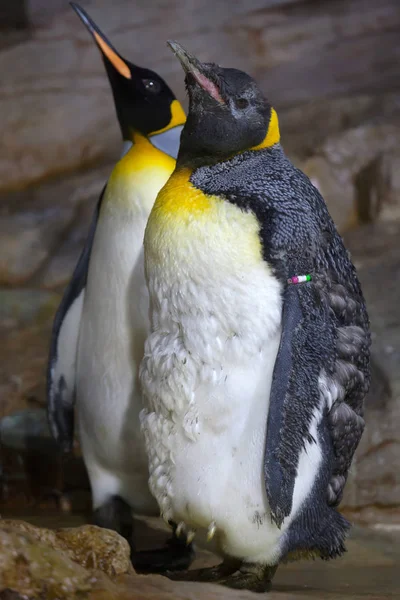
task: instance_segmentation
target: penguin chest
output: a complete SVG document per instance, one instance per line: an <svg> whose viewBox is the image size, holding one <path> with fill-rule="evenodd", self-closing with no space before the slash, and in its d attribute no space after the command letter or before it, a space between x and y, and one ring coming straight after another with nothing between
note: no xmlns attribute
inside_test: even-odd
<svg viewBox="0 0 400 600"><path fill-rule="evenodd" d="M77 402L83 450L87 454L94 455L102 465L125 470L134 470L134 461L145 462L144 451L139 452L141 441L138 415L141 408L141 399L137 374L149 325L148 316L148 294L145 282L142 240L146 220L142 218L133 219L131 215L109 209L105 206L98 223L90 261L80 335L77 374Z"/></svg>
<svg viewBox="0 0 400 600"><path fill-rule="evenodd" d="M115 470L131 472L146 463L142 439L140 435L139 414L142 402L138 378L138 368L143 355L144 342L149 328L148 293L144 275L143 240L146 223L157 194L173 170L174 160L153 147L145 137L138 136L133 146L116 165L109 179L102 204L90 259L80 334L77 382L78 406L82 444L86 451Z"/></svg>
<svg viewBox="0 0 400 600"><path fill-rule="evenodd" d="M146 236L147 271L151 305L152 331L146 343L141 373L146 405L142 420L150 466L150 486L166 518L184 522L193 529L202 530L215 523L219 545L223 551L236 556L258 556L265 543L265 528L271 527L263 479L263 464L270 386L281 333L281 287L262 257L258 234L259 226L255 217L219 200L211 200L211 208L195 218L172 217L170 213L151 218ZM260 534L260 519L265 526Z"/></svg>

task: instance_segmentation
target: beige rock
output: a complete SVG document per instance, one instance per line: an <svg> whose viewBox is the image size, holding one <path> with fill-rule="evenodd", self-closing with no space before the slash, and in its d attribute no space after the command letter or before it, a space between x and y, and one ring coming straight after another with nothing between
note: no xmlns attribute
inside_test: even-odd
<svg viewBox="0 0 400 600"><path fill-rule="evenodd" d="M371 520L385 522L400 521L400 439L399 435L400 419L400 316L398 308L400 301L400 258L398 250L398 242L400 234L400 223L381 222L374 225L369 225L347 234L345 238L357 268L369 311L373 336L372 347L374 366L371 391L367 397L365 415L366 427L352 467L343 502L343 508L350 511L353 519L365 522Z"/></svg>
<svg viewBox="0 0 400 600"><path fill-rule="evenodd" d="M338 168L343 168L347 167L351 169L352 173L356 173L379 154L387 152L396 151L399 143L400 129L397 125L376 125L372 124L349 130L337 136L332 137L328 139L322 148L322 154L328 159L330 163Z"/></svg>
<svg viewBox="0 0 400 600"><path fill-rule="evenodd" d="M342 95L321 99L317 97L309 102L280 110L280 125L282 136L282 142L289 155L297 155L303 160L314 155L329 138L337 136L350 129L354 129L372 123L376 125L399 123L399 116L400 102L398 93L388 92L378 96L367 94L355 94L351 96Z"/></svg>
<svg viewBox="0 0 400 600"><path fill-rule="evenodd" d="M319 150L317 154L304 161L300 166L324 197L331 215L341 233L359 224L378 220L390 220L400 215L400 191L398 170L399 162L400 127L390 125L368 125L349 130L341 134L328 139Z"/></svg>
<svg viewBox="0 0 400 600"><path fill-rule="evenodd" d="M317 155L309 159L302 165L302 169L308 176L313 184L319 191L327 204L330 213L339 231L342 232L356 224L356 212L354 204L354 192L353 185L347 180L347 172L342 170L333 168L325 158Z"/></svg>
<svg viewBox="0 0 400 600"><path fill-rule="evenodd" d="M46 320L36 325L14 329L0 329L1 340L0 359L0 418L14 411L29 407L31 403L44 405L45 401L45 377L49 348L52 321L55 309L55 305L49 308L49 313Z"/></svg>
<svg viewBox="0 0 400 600"><path fill-rule="evenodd" d="M96 197L88 200L80 210L77 217L66 238L46 266L38 280L38 284L46 288L55 289L53 288L62 289L70 280L86 240L98 198Z"/></svg>
<svg viewBox="0 0 400 600"><path fill-rule="evenodd" d="M0 214L0 284L18 285L32 279L39 270L45 267L51 256L56 253L71 229L75 233L80 229L82 238L88 227L89 215L106 181L111 169L107 166L82 174L78 174L46 184L39 189L32 189L27 192L11 193L4 197L1 204L2 210ZM52 285L60 283L54 273L50 278ZM84 211L84 204L89 204L89 210ZM70 273L68 269L68 273L61 282L65 282ZM76 226L71 227L76 220Z"/></svg>
<svg viewBox="0 0 400 600"><path fill-rule="evenodd" d="M0 221L0 284L21 284L31 277L44 263L54 249L60 237L68 226L72 223L74 212L72 207L68 206L61 207L54 204L53 208L49 208L43 211L19 213L2 217Z"/></svg>
<svg viewBox="0 0 400 600"><path fill-rule="evenodd" d="M175 582L161 576L139 576L131 572L110 577L103 571L93 569L90 565L82 566L71 560L71 551L59 537L61 530L54 531L30 526L24 522L15 522L0 521L0 600L21 600L16 594L26 594L25 598L68 599L77 597L89 600L212 600L248 600L265 597L255 595L247 591L231 590L222 586L188 582ZM348 551L343 558L335 561L316 561L293 563L278 568L272 591L267 595L270 600L305 600L327 598L346 600L362 600L367 595L372 600L398 597L400 582L398 574L398 534L378 534L372 531L356 529L348 544ZM85 527L69 530L69 535L79 540L80 553L86 546L90 555L93 545L109 533L97 529L91 533L91 539L79 538ZM196 567L210 566L210 559L207 553L199 551ZM80 555L78 563L83 561Z"/></svg>
<svg viewBox="0 0 400 600"><path fill-rule="evenodd" d="M128 573L132 573L132 566L130 560L130 550L128 542L115 532L92 525L86 525L76 528L69 528L54 530L39 528L22 521L2 520L1 526L26 534L36 540L64 553L72 560L86 569L102 571L111 577Z"/></svg>
<svg viewBox="0 0 400 600"><path fill-rule="evenodd" d="M387 196L384 203L381 207L380 217L381 221L392 222L395 220L400 220L400 153L398 149L385 153L382 158L382 173L386 178L387 192Z"/></svg>
<svg viewBox="0 0 400 600"><path fill-rule="evenodd" d="M49 320L49 316L53 314L60 301L59 294L39 289L17 288L0 288L0 327L6 329L24 326L39 325Z"/></svg>
<svg viewBox="0 0 400 600"><path fill-rule="evenodd" d="M67 600L77 594L84 594L92 588L92 573L79 566L64 553L54 551L52 547L45 543L41 543L31 535L14 527L1 525L0 532L0 589L11 589L29 598L33 598L45 593L48 600Z"/></svg>

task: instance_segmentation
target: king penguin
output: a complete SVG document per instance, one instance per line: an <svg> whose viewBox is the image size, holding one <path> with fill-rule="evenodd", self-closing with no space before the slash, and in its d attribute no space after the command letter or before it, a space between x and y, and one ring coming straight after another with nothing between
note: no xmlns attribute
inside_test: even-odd
<svg viewBox="0 0 400 600"><path fill-rule="evenodd" d="M192 558L191 546L174 534L165 548L147 552L135 552L132 512L141 515L159 515L159 509L148 488L148 465L139 420L142 401L138 378L138 370L149 325L148 308L148 294L144 279L143 238L146 222L157 194L174 169L185 113L168 86L157 74L125 60L114 48L82 8L72 5L92 35L101 52L113 93L118 118L124 141L123 156L114 169L100 197L83 251L55 317L48 368L48 412L51 431L64 451L69 451L73 445L75 398L80 443L92 490L94 521L97 525L116 530L126 537L131 544L133 565L140 570L161 571L166 568L187 568Z"/></svg>
<svg viewBox="0 0 400 600"><path fill-rule="evenodd" d="M308 178L291 164L281 146L277 114L251 77L241 71L199 61L175 42L170 42L186 73L189 109L174 173L158 195L145 231L145 268L150 297L151 326L140 371L145 404L141 417L149 459L150 487L166 520L172 521L200 542L208 537L224 561L216 568L168 574L172 578L220 582L231 587L267 590L279 562L300 557L333 558L342 554L349 524L337 510L353 455L364 429L363 400L369 386L369 321L357 274L323 200Z"/></svg>

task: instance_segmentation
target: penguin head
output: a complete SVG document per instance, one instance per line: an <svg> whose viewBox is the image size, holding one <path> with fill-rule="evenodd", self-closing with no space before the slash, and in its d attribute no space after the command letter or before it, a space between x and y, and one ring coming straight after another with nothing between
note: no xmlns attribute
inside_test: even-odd
<svg viewBox="0 0 400 600"><path fill-rule="evenodd" d="M81 19L93 37L101 53L113 94L118 119L124 141L132 141L135 132L148 136L166 131L176 126L184 124L186 116L180 104L169 87L161 77L151 70L137 66L125 59L120 55L93 21L83 9L75 3L71 2L72 7Z"/></svg>
<svg viewBox="0 0 400 600"><path fill-rule="evenodd" d="M242 71L231 68L223 68L213 63L202 63L195 57L190 54L177 42L167 42L180 61L186 74L185 83L189 97L189 111L186 123L182 132L178 163L208 164L232 157L236 154L251 149L259 149L271 146L279 142L280 137L278 119L276 113L251 77Z"/></svg>

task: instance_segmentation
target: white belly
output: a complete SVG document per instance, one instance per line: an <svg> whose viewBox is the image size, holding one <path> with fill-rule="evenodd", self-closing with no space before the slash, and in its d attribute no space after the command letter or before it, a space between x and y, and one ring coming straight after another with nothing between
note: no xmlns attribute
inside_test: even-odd
<svg viewBox="0 0 400 600"><path fill-rule="evenodd" d="M139 414L142 407L142 400L138 378L138 368L143 355L144 341L149 328L148 313L148 294L144 276L143 251L142 241L146 220L140 215L135 218L117 211L109 212L105 210L98 223L92 251L79 340L77 375L77 411L81 444L92 487L94 507L100 506L110 495L119 494L130 503L135 512L149 514L158 513L156 504L148 489L148 469L143 437L140 431Z"/></svg>
<svg viewBox="0 0 400 600"><path fill-rule="evenodd" d="M166 519L185 522L188 527L199 530L215 522L217 530L216 539L221 553L252 561L273 562L278 555L282 531L272 524L265 489L263 468L269 398L273 369L280 341L281 297L279 284L265 263L245 265L239 277L227 265L212 269L206 264L203 272L197 272L193 264L182 280L172 271L159 270L155 264L149 272L149 286L153 308L153 332L147 340L141 375L144 395L148 405L141 416L150 462L150 486Z"/></svg>
<svg viewBox="0 0 400 600"><path fill-rule="evenodd" d="M218 383L212 386L204 385L195 394L195 402L202 417L202 425L199 429L195 443L188 439L182 426L174 435L172 451L175 461L175 488L179 490L179 496L173 494L171 506L176 518L190 524L195 528L206 528L214 521L217 528L218 541L224 553L256 561L265 550L267 538L268 551L273 550L280 536L276 527L271 524L263 476L263 467L269 391L273 367L279 343L279 333L270 342L269 348L261 355L250 358L247 364L232 364L223 370Z"/></svg>

